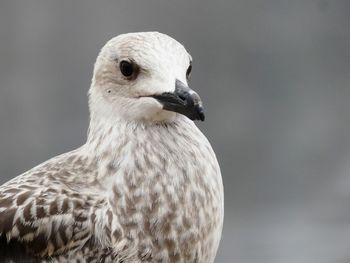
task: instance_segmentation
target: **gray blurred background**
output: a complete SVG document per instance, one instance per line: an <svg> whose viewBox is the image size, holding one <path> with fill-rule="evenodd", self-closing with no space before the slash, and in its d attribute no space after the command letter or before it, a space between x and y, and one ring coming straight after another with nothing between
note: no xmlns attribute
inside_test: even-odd
<svg viewBox="0 0 350 263"><path fill-rule="evenodd" d="M94 61L99 50L108 39L120 33L156 30L171 35L185 45L195 59L191 87L198 91L205 103L207 120L199 125L211 142L218 156L224 178L226 216L222 242L216 262L263 263L350 263L350 15L350 1L303 0L295 1L226 0L210 1L173 1L151 0L146 1L38 0L1 0L0 8L0 184L53 156L68 151L84 143L88 124L87 91L89 87Z"/></svg>

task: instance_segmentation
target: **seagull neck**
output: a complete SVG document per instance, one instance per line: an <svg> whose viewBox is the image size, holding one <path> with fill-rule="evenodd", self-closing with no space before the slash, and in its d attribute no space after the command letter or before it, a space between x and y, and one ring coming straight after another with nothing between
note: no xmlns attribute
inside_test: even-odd
<svg viewBox="0 0 350 263"><path fill-rule="evenodd" d="M110 151L112 148L117 147L120 141L123 140L127 133L128 127L127 122L118 121L112 122L108 120L100 118L96 118L92 115L89 127L87 141L86 145L92 153L98 155L106 151Z"/></svg>
<svg viewBox="0 0 350 263"><path fill-rule="evenodd" d="M144 141L163 140L176 140L180 135L191 136L185 132L189 130L194 126L193 122L185 117L182 117L171 123L155 123L135 121L128 121L119 119L112 121L91 116L91 118L86 146L92 154L99 158L101 156L107 153L109 154L116 155L124 146L132 144L137 150L137 145L143 145Z"/></svg>

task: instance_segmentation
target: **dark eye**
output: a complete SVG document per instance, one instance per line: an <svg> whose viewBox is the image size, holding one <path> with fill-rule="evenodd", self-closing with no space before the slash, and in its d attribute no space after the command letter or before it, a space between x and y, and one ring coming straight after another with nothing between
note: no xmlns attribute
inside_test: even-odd
<svg viewBox="0 0 350 263"><path fill-rule="evenodd" d="M121 73L126 77L131 77L134 73L134 68L133 64L127 61L121 61L119 65Z"/></svg>
<svg viewBox="0 0 350 263"><path fill-rule="evenodd" d="M190 62L190 64L186 72L186 77L189 78L192 70L192 62Z"/></svg>

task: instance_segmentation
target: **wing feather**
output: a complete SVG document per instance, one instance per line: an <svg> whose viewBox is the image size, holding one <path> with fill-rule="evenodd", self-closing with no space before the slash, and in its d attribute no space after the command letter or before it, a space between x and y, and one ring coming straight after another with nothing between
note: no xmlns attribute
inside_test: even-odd
<svg viewBox="0 0 350 263"><path fill-rule="evenodd" d="M12 250L14 256L22 251L29 256L36 257L50 257L62 254L68 251L73 251L83 247L92 236L94 229L93 215L103 204L104 200L99 200L92 195L87 195L72 189L61 182L56 181L52 182L52 187L44 186L32 183L28 186L28 180L23 183L23 177L20 184L19 181L6 184L0 187L0 259L7 255L8 257ZM31 178L31 175L26 175L25 179Z"/></svg>

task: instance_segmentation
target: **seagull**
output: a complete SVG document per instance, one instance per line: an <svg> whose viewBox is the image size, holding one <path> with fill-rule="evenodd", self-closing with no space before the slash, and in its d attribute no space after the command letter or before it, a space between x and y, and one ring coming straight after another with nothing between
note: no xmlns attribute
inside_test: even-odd
<svg viewBox="0 0 350 263"><path fill-rule="evenodd" d="M222 233L224 210L223 186L220 169L214 151L206 138L193 122L197 120L205 121L202 102L198 94L187 86L192 67L192 58L183 45L167 35L156 32L139 32L119 35L107 42L98 55L95 65L89 95L90 122L86 144L77 149L55 157L20 175L0 186L0 262L115 262L126 263L161 262L212 263L215 259Z"/></svg>

